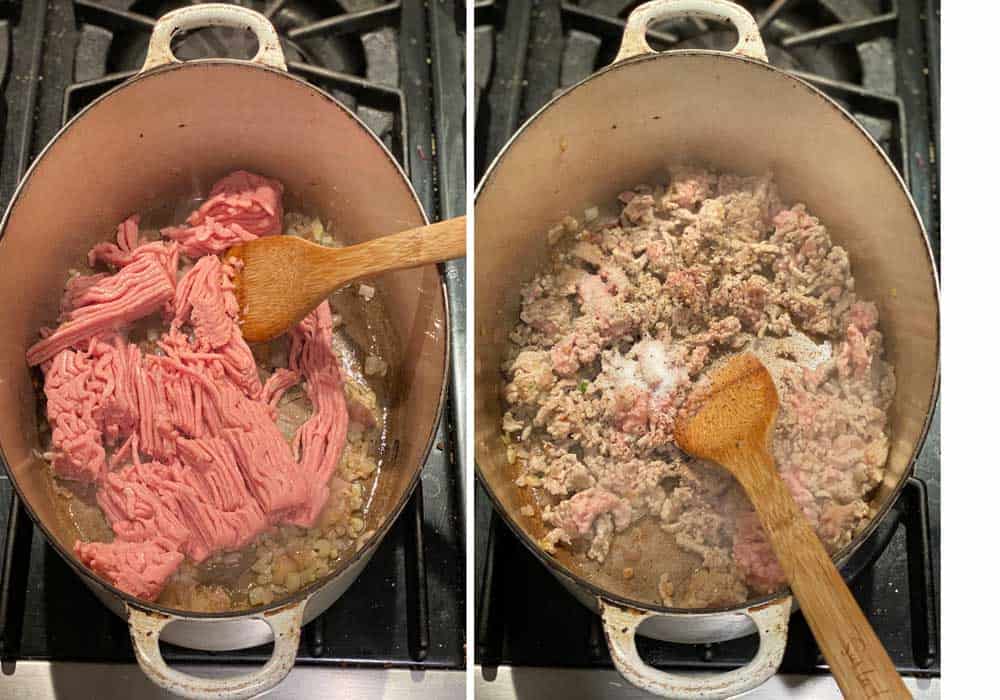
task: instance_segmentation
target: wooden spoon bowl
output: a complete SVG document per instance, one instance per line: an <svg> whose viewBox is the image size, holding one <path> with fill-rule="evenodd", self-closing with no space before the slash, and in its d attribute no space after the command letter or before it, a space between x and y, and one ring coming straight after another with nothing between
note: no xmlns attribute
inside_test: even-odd
<svg viewBox="0 0 1000 700"><path fill-rule="evenodd" d="M389 271L415 267L465 256L466 218L462 216L375 239L349 247L331 248L289 235L265 237L232 247L224 257L235 262L236 274L233 281L240 312L242 333L247 342L264 342L284 333L336 290L354 281Z"/></svg>

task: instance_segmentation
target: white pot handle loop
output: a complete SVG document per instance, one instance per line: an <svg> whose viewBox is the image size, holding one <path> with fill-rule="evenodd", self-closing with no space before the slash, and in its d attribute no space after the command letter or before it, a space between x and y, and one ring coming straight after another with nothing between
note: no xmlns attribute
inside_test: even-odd
<svg viewBox="0 0 1000 700"><path fill-rule="evenodd" d="M146 59L140 71L145 72L164 65L182 63L171 50L171 41L176 34L200 28L217 26L248 30L254 34L258 43L258 51L249 61L282 70L288 70L277 32L269 20L258 12L236 5L217 3L207 3L183 7L165 14L156 23L152 31Z"/></svg>
<svg viewBox="0 0 1000 700"><path fill-rule="evenodd" d="M760 639L757 653L747 665L734 670L718 674L693 676L666 672L647 666L638 654L635 641L636 630L642 622L658 615L619 606L603 599L598 600L604 630L612 660L618 672L633 685L661 697L677 700L725 700L746 692L760 685L773 676L779 667L786 647L788 622L792 600L790 596L762 606L748 609L747 615L755 622Z"/></svg>
<svg viewBox="0 0 1000 700"><path fill-rule="evenodd" d="M294 666L299 643L304 610L308 598L294 605L252 616L266 622L272 629L274 636L274 649L271 657L264 666L247 674L217 678L206 678L190 675L169 667L162 657L159 646L160 632L177 617L149 612L128 604L128 624L136 659L140 667L150 680L162 688L181 697L202 700L241 700L254 697L272 688L285 678Z"/></svg>
<svg viewBox="0 0 1000 700"><path fill-rule="evenodd" d="M731 23L738 33L738 43L729 52L765 62L768 61L766 50L755 20L746 9L728 0L652 0L639 6L630 13L626 23L621 46L614 62L655 52L645 39L649 25L669 19L695 17Z"/></svg>

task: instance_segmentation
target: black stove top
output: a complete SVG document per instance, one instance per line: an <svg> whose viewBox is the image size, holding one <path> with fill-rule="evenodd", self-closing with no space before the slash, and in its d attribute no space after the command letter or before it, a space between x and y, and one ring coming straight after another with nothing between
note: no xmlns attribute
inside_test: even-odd
<svg viewBox="0 0 1000 700"><path fill-rule="evenodd" d="M290 71L337 96L377 133L407 170L427 214L434 219L459 213L464 208L463 39L456 21L460 9L453 0L388 2L353 0L330 3L317 0L244 1L239 3L265 13L279 29ZM303 630L299 663L460 669L465 667L465 560L462 464L455 422L464 394L464 355L454 358L449 405L416 493L356 583L325 613ZM0 2L0 75L4 81L0 194L4 208L27 165L69 117L140 68L155 18L182 4L171 0L54 0L28 3ZM4 559L0 588L0 659L6 674L20 658L62 661L131 661L132 652L125 624L102 605L36 531L4 474L0 479L0 513L7 514L0 530ZM248 57L254 47L243 33L220 28L189 33L173 44L178 56L185 59L215 56ZM464 347L464 265L446 265L453 320L453 346ZM263 661L270 648L211 654L163 645L167 661Z"/></svg>
<svg viewBox="0 0 1000 700"><path fill-rule="evenodd" d="M936 259L940 260L936 144L938 140L939 3L934 0L743 0L761 28L771 62L815 84L851 112L883 147L905 178L929 234ZM543 1L527 3L499 0L476 1L475 52L476 163L478 179L519 125L560 91L613 60L628 12L639 3L628 0ZM610 667L610 661L598 618L577 602L517 539L494 512L484 491L477 486L475 510L477 619L476 663L484 666ZM939 675L940 419L937 411L913 477L906 485L899 503L848 570L854 593L901 672L920 675ZM732 668L747 663L757 649L755 637L710 645L675 645L640 638L640 652L654 667L695 669ZM735 35L710 22L690 20L652 26L650 41L656 47L726 49L735 43ZM824 669L814 640L799 613L793 617L782 673L812 673Z"/></svg>

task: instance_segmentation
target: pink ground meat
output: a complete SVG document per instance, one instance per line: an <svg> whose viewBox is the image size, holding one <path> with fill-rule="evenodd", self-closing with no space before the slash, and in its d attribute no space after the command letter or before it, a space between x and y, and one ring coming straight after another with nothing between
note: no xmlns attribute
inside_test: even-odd
<svg viewBox="0 0 1000 700"><path fill-rule="evenodd" d="M186 225L166 228L161 232L164 236L178 242L183 253L189 257L220 254L237 243L244 242L263 236L281 234L283 188L280 182L245 171L236 171L215 184L208 199L188 217Z"/></svg>
<svg viewBox="0 0 1000 700"><path fill-rule="evenodd" d="M729 355L748 350L766 354L766 341L817 343L820 361L805 355L777 355L771 370L782 400L773 442L777 465L794 498L831 553L846 545L871 517L869 499L882 480L889 446L887 411L895 391L892 367L885 361L875 304L856 298L847 252L834 244L822 223L801 204L783 204L770 176L744 177L680 166L665 187L639 186L621 194L621 215L583 225L569 220L552 251L552 264L522 288L521 322L512 333L506 371L504 430L510 441L508 456L522 469L518 484L533 489L543 522L550 527L542 546L568 546L601 564L612 550L616 537L645 518L655 518L664 534L702 563L682 575L664 573L653 596L668 605L695 607L735 604L783 585L785 579L751 507L735 481L716 466L692 460L678 450L673 439L674 421L692 392L702 386L706 366Z"/></svg>
<svg viewBox="0 0 1000 700"><path fill-rule="evenodd" d="M339 361L332 348L333 316L326 300L292 330L288 365L262 383L254 358L240 332L230 266L215 256L234 242L282 232L281 184L241 170L216 183L208 200L180 227L162 232L177 242L140 242L136 215L120 224L116 242L98 244L89 255L90 264L102 263L118 271L71 278L63 298L61 324L28 350L28 364L41 364L45 376L46 414L53 432L49 460L55 476L97 485L97 502L115 535L113 542L78 542L75 549L85 564L125 592L153 600L186 557L196 564L219 551L238 550L277 524L312 525L330 499L330 487L345 444L349 418ZM288 444L274 421L281 393L302 382L313 411ZM167 323L153 350L145 351L127 340L129 324L159 311ZM178 255L196 260L178 282Z"/></svg>
<svg viewBox="0 0 1000 700"><path fill-rule="evenodd" d="M159 254L137 255L117 273L96 280L82 291L76 285L69 290L72 298L64 301L63 307L68 309L61 324L53 332L43 331L43 339L28 349L27 360L29 365L38 365L51 359L60 351L87 342L90 338L118 331L133 322L165 308L175 294L174 278L177 272L164 267Z"/></svg>
<svg viewBox="0 0 1000 700"><path fill-rule="evenodd" d="M167 538L157 537L150 541L142 542L130 542L118 539L109 543L99 542L77 543L75 550L83 563L121 590L127 591L140 598L152 600L158 596L165 580L169 578L180 565L184 557Z"/></svg>

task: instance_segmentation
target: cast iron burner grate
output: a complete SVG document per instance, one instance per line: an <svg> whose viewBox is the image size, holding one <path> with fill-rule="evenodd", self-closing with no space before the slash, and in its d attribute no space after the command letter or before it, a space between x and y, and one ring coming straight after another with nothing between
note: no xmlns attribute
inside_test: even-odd
<svg viewBox="0 0 1000 700"><path fill-rule="evenodd" d="M928 116L933 105L928 105L924 39L925 26L917 3L897 4L899 0L752 0L742 2L757 18L772 63L808 81L831 96L856 117L891 158L907 182L937 250L936 175ZM536 3L478 0L475 5L476 26L475 33L476 63L474 76L476 113L477 179L519 124L563 89L610 63L616 53L628 12L640 3L635 0L589 0ZM683 48L725 49L735 44L735 34L718 24L701 20L686 20L652 26L649 40L658 49Z"/></svg>
<svg viewBox="0 0 1000 700"><path fill-rule="evenodd" d="M427 8L420 2L275 0L239 3L264 12L278 27L291 72L336 95L378 135L408 172L428 217L456 214L464 207L462 106L463 65L442 55L456 56L461 45L452 0ZM383 667L464 668L464 571L460 474L462 453L458 448L451 400L416 491L355 585L333 607L303 629L299 662ZM5 81L4 141L2 171L4 206L30 161L63 123L92 101L135 74L145 57L146 44L156 17L183 3L150 1L80 0L31 4L24 8L0 0L0 69ZM126 627L95 598L41 536L33 537L34 526L5 475L0 480L0 511L8 510L0 588L0 659L7 674L21 658L82 661L128 661L133 657ZM248 57L255 51L255 40L232 30L201 30L175 39L174 52L186 59L208 56ZM261 662L269 653L269 647L209 654L163 645L164 655L171 662ZM449 298L464 297L464 269L447 268ZM464 390L464 367L454 367L451 397ZM464 324L452 343L464 345Z"/></svg>
<svg viewBox="0 0 1000 700"><path fill-rule="evenodd" d="M399 86L399 47L396 28L403 10L399 1L380 4L358 0L342 4L359 8L354 11L331 11L330 4L296 0L286 1L241 3L263 12L277 27L290 72L330 92L353 111L386 143L405 169L408 165L406 97ZM188 3L151 1L133 3L89 0L73 0L77 19L81 24L74 71L74 84L67 88L63 115L68 119L96 97L135 74L145 59L148 38L157 16ZM247 33L228 28L207 28L184 34L173 41L174 53L183 60L210 57L250 58L256 49L256 41Z"/></svg>
<svg viewBox="0 0 1000 700"><path fill-rule="evenodd" d="M939 258L935 116L938 112L937 55L938 2L913 3L896 0L742 0L760 25L771 62L814 84L852 113L889 155L905 179L927 229L935 255ZM627 16L638 0L558 0L524 3L507 0L477 0L475 7L475 113L477 179L518 127L555 95L609 63L617 51ZM611 665L598 620L569 595L510 531L491 507L484 491L476 486L477 663L488 669L497 665L579 667ZM884 524L866 545L858 567L849 573L854 591L901 671L938 674L937 581L933 566L938 557L939 429L934 422L913 477ZM716 645L688 646L640 640L643 658L663 668L729 668L745 664L757 648L755 637ZM656 49L685 48L725 49L735 44L735 34L717 23L694 20L653 25L649 39ZM793 617L783 672L811 672L822 667L816 645L799 614Z"/></svg>

